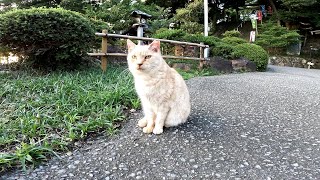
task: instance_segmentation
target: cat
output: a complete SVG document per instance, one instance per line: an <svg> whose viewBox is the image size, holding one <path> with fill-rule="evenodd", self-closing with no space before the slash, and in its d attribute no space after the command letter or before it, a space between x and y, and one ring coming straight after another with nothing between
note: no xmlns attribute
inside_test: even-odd
<svg viewBox="0 0 320 180"><path fill-rule="evenodd" d="M163 133L163 127L172 127L186 122L191 110L189 91L185 82L178 72L167 64L162 57L160 50L160 41L154 41L149 45L136 45L129 39L127 40L128 54L127 59L130 72L131 72L134 78L135 86L136 91L141 101L144 114L144 117L138 121L138 126L142 128L144 133L148 133L159 134Z"/></svg>

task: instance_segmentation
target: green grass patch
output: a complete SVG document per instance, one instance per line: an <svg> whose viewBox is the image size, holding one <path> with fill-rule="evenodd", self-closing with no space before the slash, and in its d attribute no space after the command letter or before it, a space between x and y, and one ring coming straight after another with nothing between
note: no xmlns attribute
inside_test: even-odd
<svg viewBox="0 0 320 180"><path fill-rule="evenodd" d="M185 71L180 69L176 69L178 72L183 78L183 79L187 80L195 77L204 76L212 76L220 74L218 73L219 72L208 68L203 68L202 70L194 69L188 70L190 71Z"/></svg>
<svg viewBox="0 0 320 180"><path fill-rule="evenodd" d="M125 118L124 110L128 108L138 108L140 103L134 90L133 79L130 73L127 69L117 67L109 67L106 73L102 73L99 69L92 69L75 72L60 72L44 75L37 75L24 72L16 73L0 74L0 168L0 172L5 170L10 167L20 166L24 169L29 165L33 166L39 162L46 160L50 155L55 155L55 152L68 150L73 141L85 138L91 133L103 132L109 134L114 134L116 131L117 124Z"/></svg>

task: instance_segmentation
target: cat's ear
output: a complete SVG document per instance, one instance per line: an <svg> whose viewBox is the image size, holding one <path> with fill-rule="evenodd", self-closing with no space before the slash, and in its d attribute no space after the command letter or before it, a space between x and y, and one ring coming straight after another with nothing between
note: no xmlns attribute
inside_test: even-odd
<svg viewBox="0 0 320 180"><path fill-rule="evenodd" d="M127 44L128 52L132 51L135 47L136 45L129 39L127 39Z"/></svg>
<svg viewBox="0 0 320 180"><path fill-rule="evenodd" d="M149 46L149 50L150 50L157 53L158 52L160 52L160 41L154 40Z"/></svg>

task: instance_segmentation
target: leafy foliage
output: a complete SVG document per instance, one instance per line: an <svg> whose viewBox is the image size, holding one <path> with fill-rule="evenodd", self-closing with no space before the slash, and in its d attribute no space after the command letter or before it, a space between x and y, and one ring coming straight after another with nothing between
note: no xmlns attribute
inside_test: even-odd
<svg viewBox="0 0 320 180"><path fill-rule="evenodd" d="M177 40L181 40L181 38L187 34L186 32L180 29L178 30L162 28L162 29L157 30L156 32L157 33L152 36L155 38L162 39Z"/></svg>
<svg viewBox="0 0 320 180"><path fill-rule="evenodd" d="M227 31L221 35L223 35L223 37L240 37L241 33L239 31L233 30L231 31Z"/></svg>
<svg viewBox="0 0 320 180"><path fill-rule="evenodd" d="M10 6L12 4L16 4L17 7L23 9L23 8L38 7L56 7L60 4L61 0L2 0L1 3L2 3L6 6Z"/></svg>
<svg viewBox="0 0 320 180"><path fill-rule="evenodd" d="M181 22L181 24L180 28L186 32L191 33L201 33L203 30L203 16L204 18L203 9L203 2L200 0L196 0L190 3L184 8L177 9L176 13L174 17L175 21Z"/></svg>
<svg viewBox="0 0 320 180"><path fill-rule="evenodd" d="M17 147L15 153L7 153L9 154L4 153L0 153L0 172L4 171L6 167L11 167L17 165L21 165L23 170L26 171L27 165L31 164L33 168L36 165L42 162L43 161L47 161L47 157L53 155L55 155L59 157L51 148L42 146L37 146L33 141L31 144L21 143L21 145Z"/></svg>
<svg viewBox="0 0 320 180"><path fill-rule="evenodd" d="M111 1L105 1L101 5L96 7L94 6L87 6L85 13L88 17L98 19L108 23L110 32L119 33L123 32L127 30L131 27L134 22L133 18L131 16L131 12L138 9L148 14L152 15L151 20L148 20L148 24L152 27L150 29L152 32L155 31L154 25L155 27L164 26L169 26L166 18L168 13L165 9L154 4L148 5L139 1L134 3L130 0L113 0Z"/></svg>
<svg viewBox="0 0 320 180"><path fill-rule="evenodd" d="M200 43L203 42L203 43L212 47L216 45L216 43L220 41L220 39L214 36L206 36L208 37L201 35L203 34L187 34L189 33L186 34L181 38L185 41L196 43Z"/></svg>
<svg viewBox="0 0 320 180"><path fill-rule="evenodd" d="M183 23L180 27L180 29L181 29L188 33L193 34L197 34L203 32L204 26L205 25L195 22L187 22Z"/></svg>
<svg viewBox="0 0 320 180"><path fill-rule="evenodd" d="M284 5L290 8L303 8L304 5L304 7L307 6L311 6L317 3L317 0L282 0Z"/></svg>
<svg viewBox="0 0 320 180"><path fill-rule="evenodd" d="M86 1L80 0L62 0L60 4L61 7L65 9L78 12L83 13L85 12L85 8L89 6L89 5Z"/></svg>
<svg viewBox="0 0 320 180"><path fill-rule="evenodd" d="M94 39L94 30L89 20L78 13L58 8L56 9L52 8L48 9L44 8L31 8L33 9L15 10L0 15L0 46L8 47L11 52L21 54L26 57L28 61L32 61L34 65L56 68L60 64L68 65L72 67L80 63L81 57L85 55L91 44L90 42Z"/></svg>
<svg viewBox="0 0 320 180"><path fill-rule="evenodd" d="M232 54L234 50L234 46L230 44L223 42L218 42L215 47L214 46L211 50L211 54L214 56L221 56L227 59L229 59L233 56L230 55Z"/></svg>
<svg viewBox="0 0 320 180"><path fill-rule="evenodd" d="M168 8L172 8L172 12L175 13L175 10L178 8L182 8L186 5L185 4L189 2L188 0L173 0L175 1L169 0L146 0L146 4L148 5L155 4L162 7Z"/></svg>
<svg viewBox="0 0 320 180"><path fill-rule="evenodd" d="M261 25L260 29L261 29L257 37L256 44L262 46L266 48L280 48L285 47L290 44L299 42L300 35L295 31L291 30L289 30L285 27L279 26L271 22L267 23L265 23Z"/></svg>
<svg viewBox="0 0 320 180"><path fill-rule="evenodd" d="M232 45L235 45L233 46L240 44L246 43L248 42L244 39L236 37L224 37L226 38L222 38L222 42Z"/></svg>
<svg viewBox="0 0 320 180"><path fill-rule="evenodd" d="M239 58L243 57L246 58L251 61L255 62L256 66L257 66L257 70L262 71L266 70L266 69L268 62L269 57L267 52L261 47L257 45L253 44L245 43L246 44L241 44L237 45L234 47L234 51L232 52L232 56L235 58Z"/></svg>
<svg viewBox="0 0 320 180"><path fill-rule="evenodd" d="M313 26L318 27L320 27L320 16L319 11L320 5L320 1L316 0L282 0L282 6L278 7L280 8L279 13L282 21L293 23L298 23L302 21L305 22L311 22Z"/></svg>

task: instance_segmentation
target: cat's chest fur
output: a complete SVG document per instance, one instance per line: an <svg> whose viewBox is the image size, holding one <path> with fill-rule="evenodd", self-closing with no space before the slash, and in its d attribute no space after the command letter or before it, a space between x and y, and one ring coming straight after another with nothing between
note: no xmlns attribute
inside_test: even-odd
<svg viewBox="0 0 320 180"><path fill-rule="evenodd" d="M173 84L174 78L166 75L165 76L155 77L146 78L136 77L135 80L135 87L139 96L147 99L153 102L161 102L171 96L171 95L173 91Z"/></svg>

